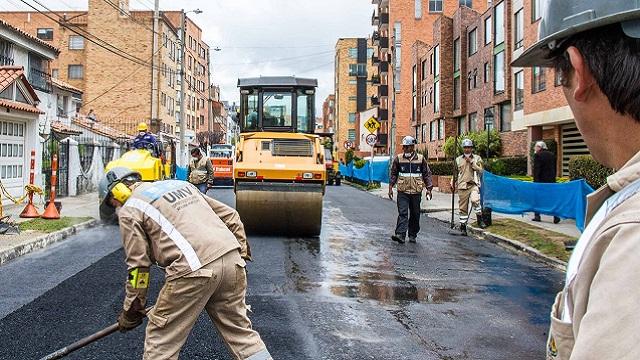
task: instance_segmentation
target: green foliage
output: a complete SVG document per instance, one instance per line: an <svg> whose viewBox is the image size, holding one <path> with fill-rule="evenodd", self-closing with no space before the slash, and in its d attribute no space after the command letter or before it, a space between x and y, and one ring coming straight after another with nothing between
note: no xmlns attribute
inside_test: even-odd
<svg viewBox="0 0 640 360"><path fill-rule="evenodd" d="M486 130L481 132L473 132L458 136L457 151L458 156L463 153L461 143L463 139L468 139L472 140L475 146L474 152L484 158L487 152L487 134ZM502 149L502 145L500 135L497 130L491 130L489 137L490 143L489 148L491 157L500 156ZM456 151L456 147L454 146L455 140L455 136L447 138L443 147L443 151L445 152L446 156L451 158L455 157Z"/></svg>
<svg viewBox="0 0 640 360"><path fill-rule="evenodd" d="M345 163L347 164L351 163L354 159L355 155L353 149L348 149L345 154Z"/></svg>
<svg viewBox="0 0 640 360"><path fill-rule="evenodd" d="M358 157L355 157L354 160L354 167L358 169L360 169L364 167L366 163L366 161L365 160Z"/></svg>
<svg viewBox="0 0 640 360"><path fill-rule="evenodd" d="M607 177L613 174L613 170L603 166L597 162L589 155L572 156L569 162L569 175L572 180L583 178L592 187L596 189L606 184Z"/></svg>
<svg viewBox="0 0 640 360"><path fill-rule="evenodd" d="M445 176L452 176L455 168L454 162L452 161L440 161L438 162L433 162L428 164L430 169L432 173L432 175Z"/></svg>
<svg viewBox="0 0 640 360"><path fill-rule="evenodd" d="M45 233L49 233L61 230L84 222L88 221L92 219L91 217L61 217L60 219L52 220L48 220L39 218L26 221L19 224L19 227L21 231L31 230Z"/></svg>
<svg viewBox="0 0 640 360"><path fill-rule="evenodd" d="M494 159L489 160L486 166L487 170L496 175L503 176L517 176L515 175L523 176L527 174L527 158L523 156L516 157L505 157Z"/></svg>
<svg viewBox="0 0 640 360"><path fill-rule="evenodd" d="M333 143L332 139L327 137L328 138L324 138L324 141L323 139L322 144L326 149L333 150L332 148Z"/></svg>
<svg viewBox="0 0 640 360"><path fill-rule="evenodd" d="M420 148L416 149L416 151L417 153L422 155L425 159L428 159L428 150L425 146L425 148Z"/></svg>

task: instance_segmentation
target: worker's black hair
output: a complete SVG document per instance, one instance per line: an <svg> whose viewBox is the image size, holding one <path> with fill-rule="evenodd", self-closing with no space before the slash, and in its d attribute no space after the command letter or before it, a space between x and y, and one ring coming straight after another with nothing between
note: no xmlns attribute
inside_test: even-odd
<svg viewBox="0 0 640 360"><path fill-rule="evenodd" d="M620 24L615 24L598 28L574 35L563 43L562 51L554 60L555 69L561 76L561 82L563 86L568 86L570 77L573 71L566 49L570 46L576 47L582 55L587 66L593 75L600 89L608 99L611 106L614 110L623 115L628 115L640 122L640 64L640 39L632 38L624 33Z"/></svg>

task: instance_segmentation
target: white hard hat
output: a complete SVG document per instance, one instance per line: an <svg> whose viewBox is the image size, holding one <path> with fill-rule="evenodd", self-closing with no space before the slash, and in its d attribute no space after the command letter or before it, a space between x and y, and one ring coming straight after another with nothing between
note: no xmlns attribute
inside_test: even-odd
<svg viewBox="0 0 640 360"><path fill-rule="evenodd" d="M402 140L402 146L407 146L414 145L416 144L416 140L411 136L405 136Z"/></svg>
<svg viewBox="0 0 640 360"><path fill-rule="evenodd" d="M462 147L473 147L474 145L473 146L473 141L469 139L466 139L462 140Z"/></svg>

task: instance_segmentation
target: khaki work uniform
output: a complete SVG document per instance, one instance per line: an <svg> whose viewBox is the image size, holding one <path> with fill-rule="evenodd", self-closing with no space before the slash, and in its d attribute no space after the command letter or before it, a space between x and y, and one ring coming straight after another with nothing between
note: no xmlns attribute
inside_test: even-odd
<svg viewBox="0 0 640 360"><path fill-rule="evenodd" d="M208 180L213 179L214 170L210 158L203 155L198 159L191 159L189 164L189 168L188 181L194 185L205 184Z"/></svg>
<svg viewBox="0 0 640 360"><path fill-rule="evenodd" d="M411 157L407 158L403 155L397 155L393 161L390 176L390 188L397 184L397 199L398 215L395 233L403 239L408 232L409 238L416 238L420 228L421 199L424 188L431 192L433 186L432 181L431 172L425 159L421 154L413 153Z"/></svg>
<svg viewBox="0 0 640 360"><path fill-rule="evenodd" d="M250 250L242 223L237 212L233 209L211 198L202 195L193 185L183 181L170 180L152 183L140 183L135 186L132 195L119 211L118 215L130 278L126 286L126 297L124 301L124 310L143 307L146 301L148 278L148 268L154 263L165 269L166 281L160 292L156 305L148 314L149 321L146 330L144 359L176 359L192 327L203 309L207 311L234 358L257 360L271 358L258 333L252 330L245 303L246 280L244 259L250 259Z"/></svg>
<svg viewBox="0 0 640 360"><path fill-rule="evenodd" d="M640 151L618 171L607 179L607 185L588 196L587 215L587 225L574 250L567 268L567 278L564 290L557 295L551 314L551 325L547 347L547 359L562 360L640 359L640 262L637 257L640 252Z"/></svg>
<svg viewBox="0 0 640 360"><path fill-rule="evenodd" d="M481 214L482 210L480 202L480 191L479 193L480 180L483 170L483 163L480 156L473 154L471 162L467 162L464 155L459 156L456 160L456 164L458 171L457 187L459 199L459 208L460 224L467 224L469 219L469 204L471 204L472 210L477 214Z"/></svg>

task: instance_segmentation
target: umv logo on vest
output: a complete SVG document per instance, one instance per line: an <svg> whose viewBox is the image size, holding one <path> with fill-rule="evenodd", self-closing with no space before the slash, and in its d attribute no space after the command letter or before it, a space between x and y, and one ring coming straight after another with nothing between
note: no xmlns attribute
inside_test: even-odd
<svg viewBox="0 0 640 360"><path fill-rule="evenodd" d="M193 195L193 190L190 186L186 186L186 187L177 190L171 191L162 196L166 201L170 203L174 203L179 200L186 198L191 195Z"/></svg>

